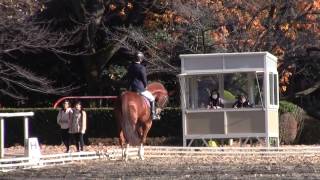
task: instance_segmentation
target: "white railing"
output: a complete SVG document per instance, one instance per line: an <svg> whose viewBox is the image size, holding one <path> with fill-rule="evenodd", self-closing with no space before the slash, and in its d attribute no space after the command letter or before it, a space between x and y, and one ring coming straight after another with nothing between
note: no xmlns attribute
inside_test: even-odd
<svg viewBox="0 0 320 180"><path fill-rule="evenodd" d="M108 150L108 152L99 151L95 152L81 152L69 153L65 153L46 155L41 155L39 160L37 161L33 161L32 158L26 157L20 157L0 159L0 172L3 171L8 171L17 169L22 168L24 169L29 168L34 168L50 166L59 165L73 162L77 161L90 160L100 159L113 160L121 160L122 158L122 150L119 148L114 148L116 149ZM128 153L129 159L138 159L138 148L129 148Z"/></svg>
<svg viewBox="0 0 320 180"><path fill-rule="evenodd" d="M320 158L320 146L297 146L266 148L268 147L185 147L151 146L144 146L144 158L175 158L179 157L194 158L200 158L213 157L222 159L227 157L233 159L261 158L266 160L275 159L281 160L289 157L300 158ZM41 155L39 161L31 161L28 157L4 159L0 159L0 171L8 171L20 168L35 168L69 163L77 161L100 159L111 160L123 160L122 155L122 149L119 147L115 147L106 151L86 152L66 153L47 155ZM130 147L128 153L130 159L139 159L138 147Z"/></svg>

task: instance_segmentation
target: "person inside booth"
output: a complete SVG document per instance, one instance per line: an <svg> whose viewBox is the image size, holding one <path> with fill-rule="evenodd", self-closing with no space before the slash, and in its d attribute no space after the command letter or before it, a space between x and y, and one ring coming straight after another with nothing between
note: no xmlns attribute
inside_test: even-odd
<svg viewBox="0 0 320 180"><path fill-rule="evenodd" d="M239 95L237 101L233 104L233 108L247 108L252 107L252 105L247 99L244 95Z"/></svg>
<svg viewBox="0 0 320 180"><path fill-rule="evenodd" d="M221 97L220 99L220 95L218 91L214 90L212 91L211 91L209 99L209 102L208 109L219 109L224 107L223 101Z"/></svg>

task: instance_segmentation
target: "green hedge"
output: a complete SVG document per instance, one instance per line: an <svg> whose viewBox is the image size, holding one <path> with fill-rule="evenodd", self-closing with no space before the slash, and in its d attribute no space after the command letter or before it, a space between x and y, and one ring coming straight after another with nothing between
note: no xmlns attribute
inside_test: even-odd
<svg viewBox="0 0 320 180"><path fill-rule="evenodd" d="M229 101L237 99L236 98L230 91L224 90L224 100L228 100Z"/></svg>
<svg viewBox="0 0 320 180"><path fill-rule="evenodd" d="M58 113L58 109L46 108L31 108L29 109L0 109L0 112L12 112L31 111L35 112L35 116L31 118L29 128L30 126L30 136L38 137L40 143L49 144L60 144L59 127L56 122L56 117ZM117 128L112 109L108 108L90 108L86 109L88 116L88 125L85 139L92 138L112 138L117 137ZM159 121L154 121L151 129L147 137L173 137L182 138L182 121L180 108L166 108L162 113L162 119ZM16 143L23 143L23 122L21 117L19 120L16 118L8 118L5 122L6 131L5 136L6 146L15 144ZM299 107L289 102L284 101L280 101L280 113L289 112L296 112Z"/></svg>
<svg viewBox="0 0 320 180"><path fill-rule="evenodd" d="M280 101L279 106L280 104L279 108L279 112L280 114L288 112L291 113L295 113L301 109L300 107L288 101Z"/></svg>
<svg viewBox="0 0 320 180"><path fill-rule="evenodd" d="M60 144L59 127L56 122L56 118L58 113L58 109L46 108L32 108L28 109L0 109L0 112L22 112L33 111L36 115L30 119L29 123L30 133L30 137L38 137L40 143L47 144ZM117 128L112 109L108 108L94 108L90 109L86 109L88 116L88 125L86 134L84 139L93 138L101 138L108 137L110 138L117 137ZM170 137L168 136L181 137L182 135L182 130L181 113L180 109L176 108L166 108L162 113L162 120L158 121L154 121L153 125L149 133L148 137ZM7 118L5 121L5 138L6 146L10 146L17 143L22 144L23 142L23 123L22 118Z"/></svg>

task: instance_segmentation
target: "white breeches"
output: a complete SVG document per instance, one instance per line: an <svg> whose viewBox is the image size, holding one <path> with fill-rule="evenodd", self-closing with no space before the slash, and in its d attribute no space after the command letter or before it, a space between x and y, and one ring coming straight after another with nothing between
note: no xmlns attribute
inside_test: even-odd
<svg viewBox="0 0 320 180"><path fill-rule="evenodd" d="M146 90L143 92L141 92L141 96L142 95L148 99L148 100L152 102L155 101L155 97L151 94L152 93Z"/></svg>

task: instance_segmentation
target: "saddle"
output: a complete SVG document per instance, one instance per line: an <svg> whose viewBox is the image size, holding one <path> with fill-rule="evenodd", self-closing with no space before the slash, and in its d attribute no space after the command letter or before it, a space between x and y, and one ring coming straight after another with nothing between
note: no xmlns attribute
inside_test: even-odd
<svg viewBox="0 0 320 180"><path fill-rule="evenodd" d="M144 96L140 93L139 92L135 92L136 94L142 97L144 101L144 102L147 106L148 107L150 108L151 106L150 101ZM132 91L130 92L134 92L135 91Z"/></svg>
<svg viewBox="0 0 320 180"><path fill-rule="evenodd" d="M161 111L160 109L152 106L151 103L148 98L141 94L142 93L136 92L140 97L141 95L145 104L150 110L151 111L150 113L152 114L149 114L153 117L152 119L156 120L160 120L160 116L159 115Z"/></svg>

